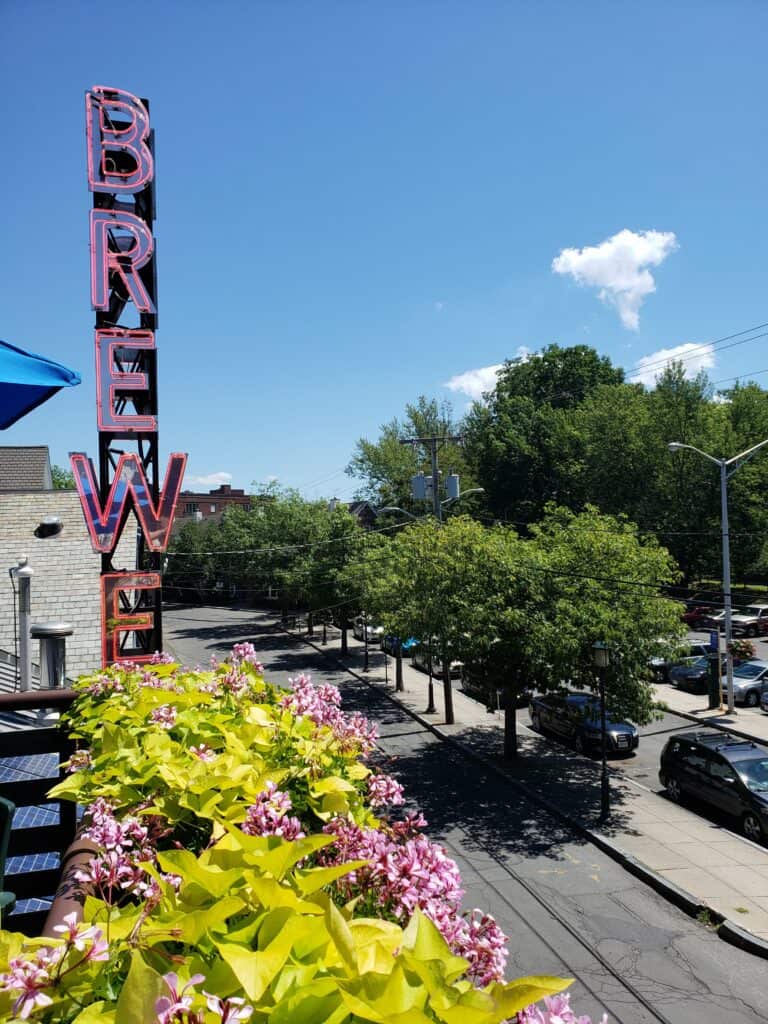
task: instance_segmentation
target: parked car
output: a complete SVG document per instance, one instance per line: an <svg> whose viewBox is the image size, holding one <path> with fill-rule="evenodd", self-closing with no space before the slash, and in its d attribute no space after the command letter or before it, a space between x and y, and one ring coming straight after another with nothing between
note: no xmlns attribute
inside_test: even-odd
<svg viewBox="0 0 768 1024"><path fill-rule="evenodd" d="M697 658L703 657L710 653L709 643L695 642L685 644L679 657L671 660L660 656L652 658L649 664L654 677L657 682L669 682L669 673L673 667L688 663Z"/></svg>
<svg viewBox="0 0 768 1024"><path fill-rule="evenodd" d="M383 627L367 623L363 616L358 616L353 619L353 636L357 639L363 641L367 638L368 644L380 644L384 633Z"/></svg>
<svg viewBox="0 0 768 1024"><path fill-rule="evenodd" d="M581 753L593 753L601 750L601 723L599 699L592 693L575 692L547 694L534 697L529 706L532 727L538 731L549 731L572 741L577 751ZM607 711L606 718L606 745L609 752L628 754L638 747L639 735L637 728L630 723L616 718Z"/></svg>
<svg viewBox="0 0 768 1024"><path fill-rule="evenodd" d="M734 666L733 674L734 696L734 703L754 707L760 705L762 696L768 687L768 662L757 660L749 660ZM726 675L722 675L722 685L724 692L727 685Z"/></svg>
<svg viewBox="0 0 768 1024"><path fill-rule="evenodd" d="M402 641L396 636L392 634L384 635L381 641L381 647L385 652L395 658L400 650L402 657L406 657L410 654L411 650L418 642L415 638L411 637L406 640Z"/></svg>
<svg viewBox="0 0 768 1024"><path fill-rule="evenodd" d="M533 690L529 689L513 692L509 689L496 685L483 670L483 665L470 665L464 664L461 673L461 689L463 693L475 700L484 704L488 710L503 709L512 695L514 708L526 708L533 697Z"/></svg>
<svg viewBox="0 0 768 1024"><path fill-rule="evenodd" d="M669 683L683 691L695 694L707 694L709 689L709 656L700 656L688 658L670 667L668 674ZM725 668L725 658L721 656L721 669Z"/></svg>
<svg viewBox="0 0 768 1024"><path fill-rule="evenodd" d="M689 602L681 615L682 621L686 623L690 629L695 630L703 628L706 626L711 617L721 611L719 607L704 603L700 604Z"/></svg>
<svg viewBox="0 0 768 1024"><path fill-rule="evenodd" d="M731 631L736 635L743 635L749 637L755 637L761 634L768 633L768 605L755 604L747 607L738 612L732 613Z"/></svg>
<svg viewBox="0 0 768 1024"><path fill-rule="evenodd" d="M668 740L661 755L659 779L671 800L679 801L685 796L694 797L727 814L739 819L744 834L753 841L764 841L768 832L768 748L749 740L744 740L722 732L691 732L675 735Z"/></svg>
<svg viewBox="0 0 768 1024"><path fill-rule="evenodd" d="M420 644L413 649L412 660L412 666L427 673L430 669L430 659L431 661L431 671L434 676L442 676L443 672L442 662L439 656L436 652L437 644L434 645L431 652L429 644ZM462 661L451 661L450 666L450 676L457 679L461 674L463 666Z"/></svg>

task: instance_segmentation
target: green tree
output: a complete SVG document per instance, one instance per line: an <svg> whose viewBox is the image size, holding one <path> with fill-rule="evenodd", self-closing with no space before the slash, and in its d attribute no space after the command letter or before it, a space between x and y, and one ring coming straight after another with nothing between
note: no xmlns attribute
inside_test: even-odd
<svg viewBox="0 0 768 1024"><path fill-rule="evenodd" d="M530 358L506 361L486 404L475 403L466 418L467 454L476 479L485 489L488 506L496 516L523 525L539 519L547 502L555 499L560 503L569 504L578 500L581 471L579 439L573 423L572 411L600 386L621 384L624 373L591 348L581 345L568 348L551 345Z"/></svg>
<svg viewBox="0 0 768 1024"><path fill-rule="evenodd" d="M54 490L65 489L75 489L75 483L74 476L71 470L59 466L55 463L51 468L52 481Z"/></svg>
<svg viewBox="0 0 768 1024"><path fill-rule="evenodd" d="M554 627L548 635L549 688L568 684L595 690L597 683L593 658L593 645L597 642L606 644L611 653L608 693L609 705L615 713L642 724L653 717L654 692L648 669L650 658L657 653L673 652L685 629L680 618L680 604L663 596L665 588L679 581L679 571L671 554L651 536L640 535L635 525L623 518L601 515L593 506L578 514L564 508L551 505L541 523L531 527L532 544L540 551L545 568L547 616Z"/></svg>
<svg viewBox="0 0 768 1024"><path fill-rule="evenodd" d="M396 505L414 512L425 509L412 501L411 494L411 477L421 471L431 474L431 466L426 449L422 446L405 446L400 443L404 438L455 435L461 432L461 424L455 420L450 403L420 396L415 404L407 404L403 420L396 418L382 426L378 441L359 439L347 469L349 475L363 481L357 495L379 506ZM476 485L460 444L446 443L439 452L440 469L443 474L454 472L460 474L462 490Z"/></svg>

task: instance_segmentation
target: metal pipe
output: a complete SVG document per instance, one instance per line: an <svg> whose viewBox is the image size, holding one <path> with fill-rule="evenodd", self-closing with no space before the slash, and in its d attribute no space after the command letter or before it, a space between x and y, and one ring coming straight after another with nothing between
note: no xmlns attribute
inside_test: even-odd
<svg viewBox="0 0 768 1024"><path fill-rule="evenodd" d="M15 574L18 581L18 605L20 690L25 692L30 690L32 677L31 664L31 638L30 634L31 616L31 578L33 574L32 568L28 566L26 556L21 557Z"/></svg>

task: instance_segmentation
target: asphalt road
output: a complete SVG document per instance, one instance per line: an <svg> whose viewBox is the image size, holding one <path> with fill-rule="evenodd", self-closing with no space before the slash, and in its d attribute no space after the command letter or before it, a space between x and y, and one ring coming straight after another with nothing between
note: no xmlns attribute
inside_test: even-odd
<svg viewBox="0 0 768 1024"><path fill-rule="evenodd" d="M166 644L187 664L207 664L211 655L225 653L234 642L247 639L255 644L270 680L283 684L299 671L310 671L315 679L340 685L346 708L361 710L379 724L381 738L378 758L402 781L411 800L428 818L430 836L441 841L460 865L466 890L465 905L490 910L510 937L509 978L529 973L552 973L574 978L572 1005L597 1020L604 1008L612 1021L628 1024L662 1021L678 1024L750 1024L768 1020L768 963L721 942L711 930L685 916L597 850L551 818L502 779L465 759L410 717L386 695L349 675L339 664L295 638L267 629L267 620L256 612L211 608L171 609L166 612ZM648 736L648 765L653 760L651 745L663 743L662 733ZM636 758L631 770L643 770L644 761Z"/></svg>

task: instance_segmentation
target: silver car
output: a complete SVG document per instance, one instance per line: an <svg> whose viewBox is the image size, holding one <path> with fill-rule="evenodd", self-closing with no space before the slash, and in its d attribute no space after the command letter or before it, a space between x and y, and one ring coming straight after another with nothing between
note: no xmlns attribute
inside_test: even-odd
<svg viewBox="0 0 768 1024"><path fill-rule="evenodd" d="M760 703L762 694L768 690L768 661L750 660L735 666L733 670L734 703L756 708ZM727 693L727 678L724 674L721 681L724 693Z"/></svg>

